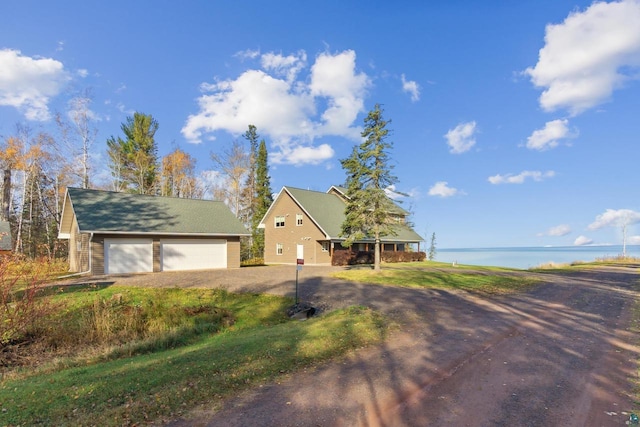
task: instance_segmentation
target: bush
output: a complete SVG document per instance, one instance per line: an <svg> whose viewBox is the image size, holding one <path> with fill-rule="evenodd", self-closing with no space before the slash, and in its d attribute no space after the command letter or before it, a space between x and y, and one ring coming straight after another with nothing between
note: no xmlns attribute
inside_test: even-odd
<svg viewBox="0 0 640 427"><path fill-rule="evenodd" d="M24 260L17 257L7 257L0 259L0 348L28 340L30 336L35 336L45 317L56 310L49 297L43 296L40 292L44 286L45 281L56 268L55 265L45 260Z"/></svg>
<svg viewBox="0 0 640 427"><path fill-rule="evenodd" d="M370 264L374 264L374 252L370 251L361 251L355 252L348 249L339 249L334 252L332 259L332 265L336 266ZM400 262L411 262L422 261L426 259L426 252L397 252L383 251L381 254L381 258L382 262L387 262L391 263Z"/></svg>
<svg viewBox="0 0 640 427"><path fill-rule="evenodd" d="M382 261L391 263L400 262L418 262L426 260L426 252L382 252Z"/></svg>

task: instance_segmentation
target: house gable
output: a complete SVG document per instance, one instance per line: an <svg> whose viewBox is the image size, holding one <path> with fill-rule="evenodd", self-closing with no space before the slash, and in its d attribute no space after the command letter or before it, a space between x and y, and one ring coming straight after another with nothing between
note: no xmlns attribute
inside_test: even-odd
<svg viewBox="0 0 640 427"><path fill-rule="evenodd" d="M262 220L260 225L265 231L265 246L264 259L266 263L296 263L298 246L302 246L305 262L312 264L330 263L330 258L328 252L321 242L328 241L329 237L299 201L294 196L296 190L285 186L277 196L267 213Z"/></svg>

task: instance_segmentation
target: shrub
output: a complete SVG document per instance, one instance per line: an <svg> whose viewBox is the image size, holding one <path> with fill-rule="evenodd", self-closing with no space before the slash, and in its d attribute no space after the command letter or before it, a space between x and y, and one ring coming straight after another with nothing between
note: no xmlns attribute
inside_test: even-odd
<svg viewBox="0 0 640 427"><path fill-rule="evenodd" d="M418 262L426 260L426 252L382 252L382 261L391 263L400 262Z"/></svg>
<svg viewBox="0 0 640 427"><path fill-rule="evenodd" d="M337 266L367 264L374 264L374 252L370 251L360 251L356 252L346 249L344 250L336 250L333 255L332 260L332 265ZM426 259L426 252L399 252L383 251L381 254L381 261L391 263L400 262L411 262L422 261Z"/></svg>
<svg viewBox="0 0 640 427"><path fill-rule="evenodd" d="M40 291L43 289L46 280L56 266L45 260L24 260L18 257L5 257L0 260L0 348L4 348L6 345L15 344L28 340L30 336L36 335L36 331L42 324L44 318L55 310L50 298L42 295Z"/></svg>

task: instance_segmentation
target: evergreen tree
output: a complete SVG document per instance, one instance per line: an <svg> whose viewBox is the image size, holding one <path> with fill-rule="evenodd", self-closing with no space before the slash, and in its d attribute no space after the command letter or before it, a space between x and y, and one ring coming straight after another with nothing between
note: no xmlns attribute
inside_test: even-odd
<svg viewBox="0 0 640 427"><path fill-rule="evenodd" d="M340 161L347 174L346 186L348 199L345 211L346 218L342 226L342 235L345 239L344 246L351 246L354 242L367 238L374 238L374 271L380 271L380 240L383 236L395 234L391 213L394 207L393 203L386 194L384 190L398 182L397 178L391 173L393 168L388 153L393 144L387 140L389 132L386 126L391 122L383 119L383 110L380 105L376 104L373 110L369 112L364 122L364 128L361 135L365 140L361 144L354 146L352 154L347 158Z"/></svg>
<svg viewBox="0 0 640 427"><path fill-rule="evenodd" d="M431 262L432 261L434 260L437 252L436 249L436 236L435 232L433 233L432 233L430 245L428 252L428 258Z"/></svg>
<svg viewBox="0 0 640 427"><path fill-rule="evenodd" d="M256 196L257 192L256 183L257 154L259 142L258 141L259 137L256 126L250 124L247 131L242 136L248 141L250 146L249 157L249 165L246 178L245 185L242 191L242 199L243 205L240 214L241 221L248 227L252 225L256 210Z"/></svg>
<svg viewBox="0 0 640 427"><path fill-rule="evenodd" d="M109 166L114 180L114 190L119 191L130 191L141 194L155 194L158 171L157 146L154 136L159 126L158 122L150 115L137 112L133 116L127 117L126 122L121 124L121 129L125 137L111 137L107 140L108 152L110 162Z"/></svg>
<svg viewBox="0 0 640 427"><path fill-rule="evenodd" d="M264 256L264 229L257 229L260 222L273 202L268 165L268 155L265 142L263 139L259 145L256 161L256 186L255 209L251 226L253 241L252 249L254 256Z"/></svg>

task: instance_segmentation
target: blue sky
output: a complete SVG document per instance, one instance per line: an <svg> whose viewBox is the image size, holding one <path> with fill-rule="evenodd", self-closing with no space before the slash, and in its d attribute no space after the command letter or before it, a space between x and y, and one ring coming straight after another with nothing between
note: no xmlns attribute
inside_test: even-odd
<svg viewBox="0 0 640 427"><path fill-rule="evenodd" d="M68 101L79 91L90 87L93 97L92 109L99 134L93 147L94 169L105 169L106 138L120 134L119 126L134 110L154 115L160 125L156 138L161 156L179 147L197 158L199 174L214 168L209 154L225 148L253 123L268 145L273 190L286 185L323 191L345 180L339 163L358 141L364 115L379 102L390 122L394 171L400 180L396 189L409 194L403 205L411 211L417 232L426 236L436 232L439 247L529 246L622 243L621 221L628 223L627 243L640 243L640 189L638 175L640 156L640 0L601 2L550 0L513 2L489 1L412 2L278 1L269 2L77 1L50 2L25 0L0 3L0 138L12 135L18 122L55 133L52 115L68 110Z"/></svg>

